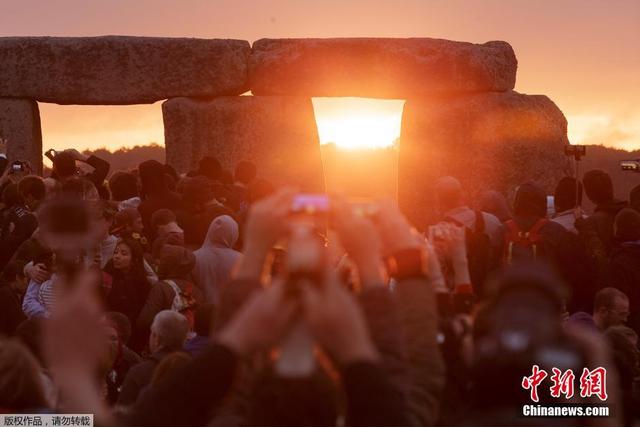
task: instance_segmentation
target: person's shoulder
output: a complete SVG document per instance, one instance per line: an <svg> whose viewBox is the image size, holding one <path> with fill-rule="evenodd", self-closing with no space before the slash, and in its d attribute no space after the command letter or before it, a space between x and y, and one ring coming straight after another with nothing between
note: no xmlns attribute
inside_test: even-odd
<svg viewBox="0 0 640 427"><path fill-rule="evenodd" d="M485 222L485 224L496 227L501 227L502 223L496 216L490 213L483 211L481 211L481 213Z"/></svg>

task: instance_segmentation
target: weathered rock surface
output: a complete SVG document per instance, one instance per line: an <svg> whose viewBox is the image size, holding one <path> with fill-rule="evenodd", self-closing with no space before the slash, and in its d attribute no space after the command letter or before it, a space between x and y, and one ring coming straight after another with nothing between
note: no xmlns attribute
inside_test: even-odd
<svg viewBox="0 0 640 427"><path fill-rule="evenodd" d="M512 47L507 42L495 41L479 44L427 38L394 39L374 38L340 38L334 39L262 39L254 43L250 59L249 71L250 87L254 95L287 95L316 96L394 98L402 99L413 98L428 94L448 92L506 91L513 89L516 77L517 61Z"/></svg>
<svg viewBox="0 0 640 427"><path fill-rule="evenodd" d="M440 176L451 175L460 179L467 191L472 202L482 190L494 189L510 196L517 185L530 180L536 181L551 192L559 178L568 172L568 161L564 154L564 147L567 143L567 121L558 107L547 96L535 95L525 95L514 92L481 94L444 99L433 99L409 100L405 105L403 113L399 156L398 195L401 208L417 226L424 227L434 209L433 183Z"/></svg>
<svg viewBox="0 0 640 427"><path fill-rule="evenodd" d="M247 63L251 45L247 41L233 40L112 36L98 37L0 37L0 97L20 97L61 104L128 104L147 103L178 96L203 97L241 94L247 90Z"/></svg>
<svg viewBox="0 0 640 427"><path fill-rule="evenodd" d="M285 184L298 186L302 192L316 192L324 190L324 181L318 134L311 100L307 98L242 96L238 97L222 97L209 101L178 98L168 100L162 105L165 134L166 161L182 173L196 167L200 159L206 155L215 156L227 170L232 170L239 160L251 160L257 165L259 176L277 185Z"/></svg>
<svg viewBox="0 0 640 427"><path fill-rule="evenodd" d="M7 157L10 163L17 160L25 160L29 161L35 173L41 174L42 170L42 140L39 110L36 102L31 100L23 99L12 99L0 98L0 139L6 140L7 146Z"/></svg>

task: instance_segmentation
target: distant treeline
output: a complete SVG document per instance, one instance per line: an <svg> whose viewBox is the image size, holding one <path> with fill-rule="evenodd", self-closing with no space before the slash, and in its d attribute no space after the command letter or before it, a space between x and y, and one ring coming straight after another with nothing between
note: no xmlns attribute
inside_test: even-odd
<svg viewBox="0 0 640 427"><path fill-rule="evenodd" d="M101 148L96 150L85 150L84 154L90 155L93 154L107 161L111 164L111 171L126 170L135 169L142 161L154 159L164 164L165 160L165 147L156 143L152 143L148 145L137 145L131 148L121 148L115 151L111 151L105 148Z"/></svg>
<svg viewBox="0 0 640 427"><path fill-rule="evenodd" d="M342 150L331 144L321 146L325 176L328 191L339 193L354 197L395 197L397 184L397 168L398 152L395 146L387 148L367 150ZM631 152L602 146L587 146L587 154L580 164L581 174L590 169L601 169L609 173L612 177L616 191L616 196L626 200L631 189L640 183L640 174L620 171L619 162L626 159L640 159L640 150ZM125 148L112 152L104 148L93 151L85 151L86 154L94 154L110 162L113 171L133 169L142 161L154 159L164 163L165 151L163 146L155 144ZM584 205L588 209L588 202Z"/></svg>

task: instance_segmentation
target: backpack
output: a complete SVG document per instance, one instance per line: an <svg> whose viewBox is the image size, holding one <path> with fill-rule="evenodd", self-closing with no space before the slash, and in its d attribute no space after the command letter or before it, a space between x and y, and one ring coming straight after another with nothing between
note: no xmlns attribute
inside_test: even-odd
<svg viewBox="0 0 640 427"><path fill-rule="evenodd" d="M465 227L465 235L469 273L474 292L478 295L483 295L484 283L493 266L491 241L489 236L485 230L485 220L481 211L475 210L475 225L473 229L467 227L462 223L454 218L450 217L445 218L445 221L450 222L458 226Z"/></svg>
<svg viewBox="0 0 640 427"><path fill-rule="evenodd" d="M193 327L195 318L195 310L197 303L193 295L193 286L191 283L187 283L184 289L180 288L173 280L164 280L173 290L175 294L170 309L184 315L188 319L190 327Z"/></svg>
<svg viewBox="0 0 640 427"><path fill-rule="evenodd" d="M505 222L507 229L505 236L505 249L504 260L506 265L512 264L514 260L527 259L536 259L544 256L543 236L539 232L549 221L545 218L541 218L533 225L529 231L522 231L514 220L510 220Z"/></svg>

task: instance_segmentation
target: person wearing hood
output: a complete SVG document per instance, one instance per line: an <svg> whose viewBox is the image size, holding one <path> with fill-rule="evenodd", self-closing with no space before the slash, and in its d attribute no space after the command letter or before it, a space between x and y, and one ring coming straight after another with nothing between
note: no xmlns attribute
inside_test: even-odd
<svg viewBox="0 0 640 427"><path fill-rule="evenodd" d="M596 206L593 214L589 216L588 221L592 223L608 254L610 253L613 246L613 225L615 217L622 209L628 206L627 202L619 200L614 198L614 191L612 181L610 175L601 170L591 170L584 174L583 182L586 195Z"/></svg>
<svg viewBox="0 0 640 427"><path fill-rule="evenodd" d="M217 216L211 223L206 238L200 249L194 251L195 263L193 272L195 283L204 293L206 301L210 303L216 303L224 285L230 280L231 272L242 254L233 248L239 238L239 230L238 225L234 219L227 215Z"/></svg>
<svg viewBox="0 0 640 427"><path fill-rule="evenodd" d="M630 208L624 208L616 215L614 225L614 237L616 244L612 250L608 267L607 284L619 289L629 297L632 314L629 320L629 324L636 332L640 332L640 312L638 308L640 304L640 213Z"/></svg>
<svg viewBox="0 0 640 427"><path fill-rule="evenodd" d="M165 167L157 161L153 160L149 160L139 164L139 172L143 195L143 199L138 208L141 215L147 236L150 241L154 240L156 236L151 227L151 217L154 212L163 208L174 210L181 208L182 202L179 194L170 190L167 184L167 178L165 178Z"/></svg>

